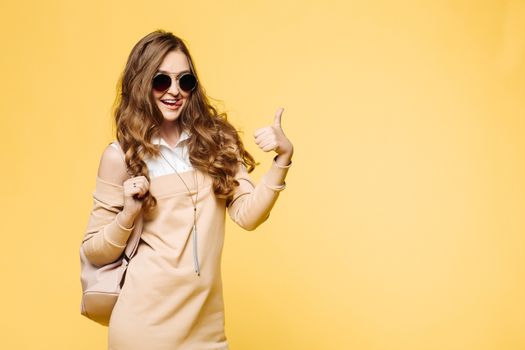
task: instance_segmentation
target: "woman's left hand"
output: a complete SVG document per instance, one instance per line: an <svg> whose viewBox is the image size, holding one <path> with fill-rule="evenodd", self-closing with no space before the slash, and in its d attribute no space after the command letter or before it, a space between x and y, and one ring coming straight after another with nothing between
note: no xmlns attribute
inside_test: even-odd
<svg viewBox="0 0 525 350"><path fill-rule="evenodd" d="M273 150L278 154L286 154L290 156L290 158L293 153L293 146L289 139L285 135L282 129L281 124L281 116L285 108L279 108L276 112L273 125L268 126L257 129L254 133L255 141L259 148L266 152Z"/></svg>

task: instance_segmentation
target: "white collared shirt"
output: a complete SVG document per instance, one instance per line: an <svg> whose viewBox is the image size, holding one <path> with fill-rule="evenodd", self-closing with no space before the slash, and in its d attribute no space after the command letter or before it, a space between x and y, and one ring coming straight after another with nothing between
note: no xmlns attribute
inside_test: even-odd
<svg viewBox="0 0 525 350"><path fill-rule="evenodd" d="M186 140L191 136L187 131L182 131L179 139L173 149L162 137L152 137L151 143L160 145L160 150L164 156L177 171L179 173L185 172L191 170L193 168L189 159L189 153ZM174 169L170 166L162 156L155 158L146 158L145 161L148 167L150 179L152 178L164 175L175 173Z"/></svg>
<svg viewBox="0 0 525 350"><path fill-rule="evenodd" d="M150 178L152 178L164 175L175 173L174 167L178 173L186 172L194 168L193 167L189 159L189 152L186 140L191 136L187 131L182 131L177 143L173 148L161 137L152 137L151 143L160 145L160 150L166 159L159 155L159 158L153 158L147 157L144 160L148 168ZM120 148L117 141L115 141L110 144L118 149ZM166 162L166 160L170 162L171 166Z"/></svg>

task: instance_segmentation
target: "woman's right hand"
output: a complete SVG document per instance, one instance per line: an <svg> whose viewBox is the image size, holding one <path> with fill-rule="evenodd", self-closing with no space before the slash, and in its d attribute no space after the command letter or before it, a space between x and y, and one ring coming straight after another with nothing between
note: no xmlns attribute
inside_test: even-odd
<svg viewBox="0 0 525 350"><path fill-rule="evenodd" d="M134 219L138 214L142 208L143 201L144 197L149 190L149 182L145 176L138 176L127 179L123 184L124 190L124 202L123 215L130 218Z"/></svg>

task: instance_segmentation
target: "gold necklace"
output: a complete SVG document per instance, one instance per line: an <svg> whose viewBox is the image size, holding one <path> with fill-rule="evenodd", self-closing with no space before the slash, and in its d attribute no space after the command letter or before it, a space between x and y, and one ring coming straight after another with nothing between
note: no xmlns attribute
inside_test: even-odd
<svg viewBox="0 0 525 350"><path fill-rule="evenodd" d="M198 260L197 243L196 217L196 203L198 196L198 185L197 178L196 169L193 170L195 178L196 189L197 189L195 202L193 199L191 192L186 184L180 175L172 164L165 157L160 149L160 144L159 146L160 154L164 159L173 169L177 174L186 187L194 206L194 220L192 229L193 241L193 249L194 261L195 271L199 277L200 275L200 269Z"/></svg>

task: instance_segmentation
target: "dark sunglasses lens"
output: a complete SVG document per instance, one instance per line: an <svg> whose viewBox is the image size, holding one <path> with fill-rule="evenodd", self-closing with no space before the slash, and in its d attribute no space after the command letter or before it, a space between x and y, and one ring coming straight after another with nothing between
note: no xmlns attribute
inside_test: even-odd
<svg viewBox="0 0 525 350"><path fill-rule="evenodd" d="M195 76L191 74L185 74L179 78L179 85L182 90L186 92L192 91L196 86L197 82Z"/></svg>
<svg viewBox="0 0 525 350"><path fill-rule="evenodd" d="M164 91L168 89L171 85L171 78L167 75L164 74L160 74L154 77L152 87L157 91Z"/></svg>

